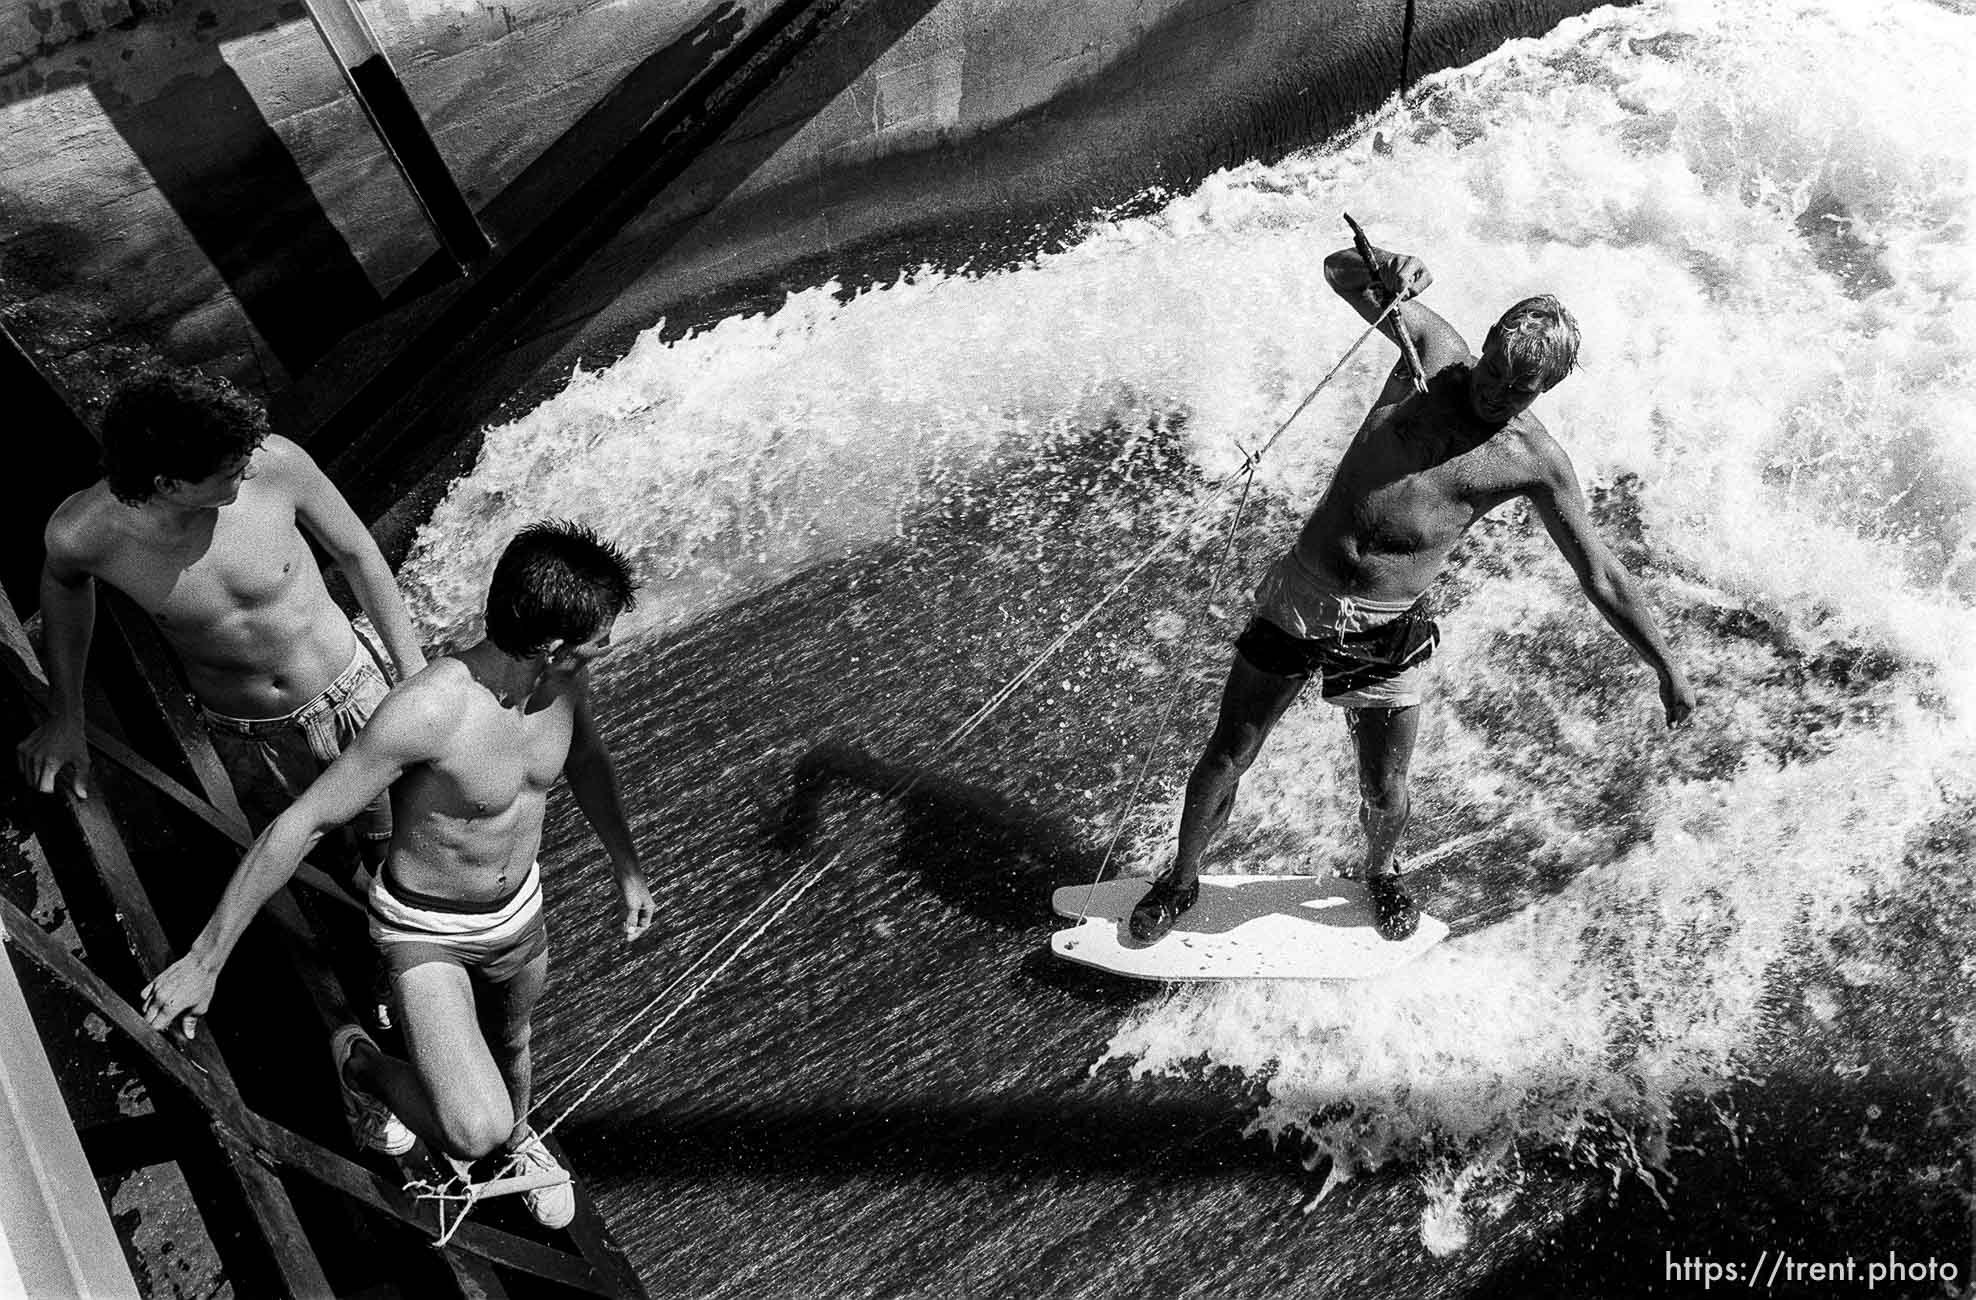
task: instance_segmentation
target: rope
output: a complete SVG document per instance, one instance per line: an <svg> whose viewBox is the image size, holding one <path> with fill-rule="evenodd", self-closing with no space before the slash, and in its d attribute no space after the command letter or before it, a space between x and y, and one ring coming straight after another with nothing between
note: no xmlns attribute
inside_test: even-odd
<svg viewBox="0 0 1976 1300"><path fill-rule="evenodd" d="M1397 298L1386 306L1254 453L1246 453L1242 467L1211 486L1210 494L1173 527L1076 620L936 745L932 757L936 761L979 728L1151 564L1162 555L1240 479L1242 491L1222 542L1208 594L1210 604L1225 572L1261 459L1399 305ZM532 1114L595 1062L609 1047L668 998L779 897L788 896L633 1044L536 1135L547 1136L624 1068L856 846L863 842L859 837L830 854L791 890L803 870L781 883L633 1015L620 1023L591 1053L533 1101ZM1184 674L1177 674L1157 731L1105 853L1104 863L1109 863L1169 722ZM451 1227L446 1227L443 1201L440 1207L441 1233L436 1243L443 1248L480 1198L484 1187L514 1171L521 1157L513 1155L490 1183L469 1183L466 1196L446 1195L443 1200L464 1200ZM881 800L889 802L908 794L920 783L922 768L882 792Z"/></svg>

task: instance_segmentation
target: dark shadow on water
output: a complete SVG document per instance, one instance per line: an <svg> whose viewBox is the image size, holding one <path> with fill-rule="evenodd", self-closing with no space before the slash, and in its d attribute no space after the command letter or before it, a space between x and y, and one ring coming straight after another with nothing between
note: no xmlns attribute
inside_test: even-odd
<svg viewBox="0 0 1976 1300"><path fill-rule="evenodd" d="M1245 1114L1222 1096L1201 1093L1156 1099L1130 1088L1108 1098L1056 1098L1028 1095L955 1102L941 1099L837 1107L752 1105L602 1117L573 1122L558 1131L581 1172L593 1178L645 1180L667 1176L690 1182L732 1176L785 1180L810 1175L970 1176L984 1173L1075 1176L1144 1170L1168 1181L1211 1176L1235 1169L1277 1170L1299 1183L1307 1177L1299 1159L1259 1138L1244 1138Z"/></svg>
<svg viewBox="0 0 1976 1300"><path fill-rule="evenodd" d="M789 794L767 829L771 845L788 853L819 849L826 800L843 789L874 794L897 807L903 819L890 852L893 867L917 876L934 896L991 924L1012 930L1051 925L1050 896L1057 886L1088 882L1097 873L1100 854L1083 842L1073 826L995 790L970 784L937 771L892 763L849 743L827 742L811 749L794 766Z"/></svg>
<svg viewBox="0 0 1976 1300"><path fill-rule="evenodd" d="M1787 1297L1967 1295L1971 1261L1967 1210L1969 1093L1966 1081L1955 1073L1875 1073L1850 1081L1827 1074L1774 1076L1767 1083L1738 1085L1724 1103L1739 1125L1735 1133L1700 1104L1689 1107L1661 1201L1639 1182L1627 1181L1616 1196L1592 1199L1534 1251L1512 1258L1469 1294L1475 1300L1575 1297L1695 1296L1703 1293L1702 1263L1738 1268L1734 1280L1718 1275L1711 1289ZM1868 1292L1866 1268L1891 1258L1905 1266L1935 1262L1958 1270L1955 1287L1924 1279L1882 1279ZM1799 1264L1856 1262L1852 1280L1816 1279L1803 1267L1795 1281L1784 1266L1771 1273L1780 1256ZM1765 1273L1753 1284L1743 1276L1762 1259Z"/></svg>
<svg viewBox="0 0 1976 1300"><path fill-rule="evenodd" d="M1113 1010L1124 1010L1162 995L1169 986L1151 981L1128 978L1063 960L1044 948L1038 948L1024 959L1020 967L1022 978L1035 984L1095 1006Z"/></svg>

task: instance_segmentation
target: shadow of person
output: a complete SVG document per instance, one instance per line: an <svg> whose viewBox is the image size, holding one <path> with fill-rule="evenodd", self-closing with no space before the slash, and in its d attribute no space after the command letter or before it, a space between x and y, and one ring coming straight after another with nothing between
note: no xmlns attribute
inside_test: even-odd
<svg viewBox="0 0 1976 1300"><path fill-rule="evenodd" d="M824 742L807 751L793 767L790 792L766 829L770 845L787 853L813 851L819 845L826 802L845 790L873 795L902 816L897 836L888 845L874 837L873 852L888 852L896 869L916 874L933 895L998 927L1037 928L1050 923L1049 898L1058 885L1087 882L1096 875L1101 858L1082 842L1073 826L986 788L970 785L934 771L892 763L845 742Z"/></svg>

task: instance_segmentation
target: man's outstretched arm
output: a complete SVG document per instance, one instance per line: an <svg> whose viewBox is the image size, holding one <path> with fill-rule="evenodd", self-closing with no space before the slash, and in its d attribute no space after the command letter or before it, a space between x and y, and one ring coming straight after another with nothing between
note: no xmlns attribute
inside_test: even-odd
<svg viewBox="0 0 1976 1300"><path fill-rule="evenodd" d="M1568 459L1553 443L1543 476L1527 494L1554 543L1570 565L1588 599L1611 626L1656 673L1668 726L1678 725L1688 718L1695 706L1694 692L1680 668L1673 662L1667 646L1630 574L1600 539L1586 509L1584 496Z"/></svg>
<svg viewBox="0 0 1976 1300"><path fill-rule="evenodd" d="M193 1035L192 1017L204 1014L211 1001L219 974L246 927L271 896L291 879L303 858L327 832L355 818L431 747L420 743L425 730L416 701L409 704L396 692L387 697L342 755L257 837L236 869L210 919L187 952L142 990L142 1013L155 1029L181 1022L187 1038Z"/></svg>

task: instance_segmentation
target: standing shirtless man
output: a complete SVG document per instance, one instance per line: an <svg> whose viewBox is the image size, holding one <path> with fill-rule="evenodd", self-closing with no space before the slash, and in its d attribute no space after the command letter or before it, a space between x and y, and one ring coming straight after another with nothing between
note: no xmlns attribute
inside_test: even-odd
<svg viewBox="0 0 1976 1300"><path fill-rule="evenodd" d="M1324 260L1326 282L1370 322L1395 295L1403 299L1381 329L1398 343L1404 330L1428 378L1428 392L1416 393L1404 361L1395 366L1292 549L1271 569L1257 590L1255 615L1238 639L1215 729L1187 787L1174 863L1133 910L1128 926L1137 940L1157 940L1197 900L1200 857L1230 814L1239 783L1282 714L1314 675L1328 704L1343 708L1356 746L1366 855L1363 869L1381 936L1398 941L1414 933L1419 911L1400 882L1394 852L1409 815L1408 766L1415 744L1425 666L1439 638L1423 596L1470 525L1501 504L1527 498L1593 606L1655 672L1668 726L1680 724L1694 709L1694 692L1669 652L1627 572L1595 534L1570 459L1527 408L1575 367L1579 338L1575 320L1548 294L1516 303L1489 332L1479 360L1452 325L1414 299L1433 279L1417 258L1369 249L1377 283L1360 253L1348 247Z"/></svg>
<svg viewBox="0 0 1976 1300"><path fill-rule="evenodd" d="M269 431L263 410L228 386L201 378L157 373L128 382L113 397L102 422L104 479L66 499L49 518L40 596L53 705L50 718L17 746L22 775L41 792L51 792L62 767L72 767L75 793L87 798L90 769L81 682L94 627L97 580L121 589L151 616L181 660L209 731L254 831L259 831L334 758L390 686L384 654L399 676L416 672L425 664L395 580L373 539L339 491L301 447ZM383 643L382 650L356 628L331 597L304 534L316 540L342 572ZM359 816L353 828L377 862L389 833L389 806L381 803ZM358 845L343 843L335 863L346 877L356 869Z"/></svg>
<svg viewBox="0 0 1976 1300"><path fill-rule="evenodd" d="M144 990L144 1014L154 1028L179 1024L188 1037L211 1001L219 972L251 917L291 876L316 839L389 790L395 815L389 858L369 887L370 934L392 976L409 1062L385 1056L358 1025L343 1026L332 1038L332 1054L359 1142L394 1155L410 1149L415 1134L458 1161L506 1150L527 1170L555 1175L561 1168L527 1123L532 1073L529 1046L532 1012L546 982L548 958L537 859L548 792L562 774L612 862L627 941L649 926L654 907L623 812L614 771L591 714L587 666L606 651L616 617L632 603L634 586L623 556L577 524L541 523L523 529L500 557L489 587L485 639L457 654L442 657L390 693L341 756L255 841L192 948ZM574 1193L567 1180L524 1193L524 1204L544 1226L563 1227L574 1215Z"/></svg>

